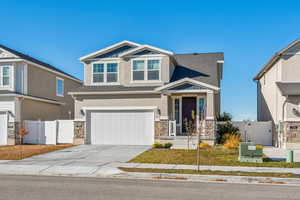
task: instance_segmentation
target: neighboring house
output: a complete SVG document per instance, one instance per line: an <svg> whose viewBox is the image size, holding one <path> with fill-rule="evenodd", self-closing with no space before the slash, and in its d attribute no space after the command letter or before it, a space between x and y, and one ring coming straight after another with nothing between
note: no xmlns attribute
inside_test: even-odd
<svg viewBox="0 0 300 200"><path fill-rule="evenodd" d="M292 148L293 147L300 146L300 38L287 46L275 54L254 78L257 82L257 115L258 121L272 121L274 125L274 134L273 141L276 146Z"/></svg>
<svg viewBox="0 0 300 200"><path fill-rule="evenodd" d="M86 121L86 133L77 135L78 143L95 144L142 144L146 145L153 144L155 138L172 137L176 130L176 136L186 136L185 119L197 123L201 118L207 120L207 134L202 137L213 143L215 138L214 129L214 121L220 110L220 86L222 77L223 53L213 53L175 54L169 51L148 45L143 45L128 41L123 41L80 58L84 65L84 86L69 92L75 98L75 119Z"/></svg>
<svg viewBox="0 0 300 200"><path fill-rule="evenodd" d="M81 86L81 81L74 77L50 65L11 49L0 44L0 145L14 144L17 143L17 133L24 120L45 120L68 119L73 119L74 115L74 101L70 95L67 92L71 89L77 88Z"/></svg>

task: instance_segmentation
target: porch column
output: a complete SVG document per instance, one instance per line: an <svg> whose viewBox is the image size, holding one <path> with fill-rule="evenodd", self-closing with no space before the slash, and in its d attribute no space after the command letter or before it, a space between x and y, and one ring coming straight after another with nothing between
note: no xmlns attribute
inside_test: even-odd
<svg viewBox="0 0 300 200"><path fill-rule="evenodd" d="M168 95L163 94L161 95L161 99L160 114L160 118L165 120L169 119L168 114Z"/></svg>
<svg viewBox="0 0 300 200"><path fill-rule="evenodd" d="M209 120L214 120L215 118L214 109L215 111L214 104L214 92L210 90L210 91L207 92L206 108L206 119Z"/></svg>

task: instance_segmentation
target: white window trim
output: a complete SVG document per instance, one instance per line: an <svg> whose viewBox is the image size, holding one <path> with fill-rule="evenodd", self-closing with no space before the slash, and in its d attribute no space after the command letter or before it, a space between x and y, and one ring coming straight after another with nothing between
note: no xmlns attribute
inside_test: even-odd
<svg viewBox="0 0 300 200"><path fill-rule="evenodd" d="M6 64L4 65L0 65L0 90L13 90L15 89L11 86L14 86L14 66L10 64ZM8 67L9 69L9 85L3 85L2 75L3 67Z"/></svg>
<svg viewBox="0 0 300 200"><path fill-rule="evenodd" d="M91 63L91 85L120 85L120 61L116 61L110 60L108 61L98 61ZM110 63L117 63L117 82L107 82L107 64L109 64ZM94 64L104 64L103 80L104 78L103 82L94 82L94 75L93 77L94 73L93 70Z"/></svg>
<svg viewBox="0 0 300 200"><path fill-rule="evenodd" d="M64 79L60 78L61 77L56 77L56 96L63 97L64 97ZM58 94L58 80L61 80L62 82L62 94Z"/></svg>
<svg viewBox="0 0 300 200"><path fill-rule="evenodd" d="M137 58L131 59L131 83L161 83L161 79L162 59L161 57L149 57L145 58ZM148 60L159 60L159 79L157 80L148 80ZM143 60L144 62L144 80L133 80L133 62L136 61L140 61L138 60Z"/></svg>

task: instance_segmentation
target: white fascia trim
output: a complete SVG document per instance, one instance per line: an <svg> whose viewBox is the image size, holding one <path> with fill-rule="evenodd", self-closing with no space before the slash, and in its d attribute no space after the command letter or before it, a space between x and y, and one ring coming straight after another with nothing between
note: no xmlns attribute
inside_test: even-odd
<svg viewBox="0 0 300 200"><path fill-rule="evenodd" d="M160 94L160 92L152 91L124 91L108 92L102 92L99 91L95 92L70 92L67 94L72 95L99 95L116 94Z"/></svg>
<svg viewBox="0 0 300 200"><path fill-rule="evenodd" d="M217 63L224 64L224 60L218 60Z"/></svg>
<svg viewBox="0 0 300 200"><path fill-rule="evenodd" d="M123 53L123 54L118 55L121 57L123 57L129 55L133 53L135 53L143 50L146 49L157 51L163 54L166 54L172 56L173 54L173 52L169 51L159 48L148 45L140 45L142 46L138 46L138 47Z"/></svg>
<svg viewBox="0 0 300 200"><path fill-rule="evenodd" d="M285 118L284 121L293 121L297 122L300 121L300 118Z"/></svg>
<svg viewBox="0 0 300 200"><path fill-rule="evenodd" d="M81 56L79 60L82 61L83 61L91 57L93 57L99 55L108 51L111 49L115 48L124 44L127 44L135 46L140 46L140 44L136 43L126 40L119 42L115 44L99 50L97 51L82 57Z"/></svg>
<svg viewBox="0 0 300 200"><path fill-rule="evenodd" d="M49 100L41 98L28 96L19 94L0 94L0 97L4 96L5 97L19 97L23 98L28 99L39 101L49 103L60 105L64 105L66 104L62 102L52 101L54 100Z"/></svg>
<svg viewBox="0 0 300 200"><path fill-rule="evenodd" d="M87 111L96 110L156 110L159 108L156 106L89 106L91 107L87 106L89 107L82 107L82 110L86 111L89 110Z"/></svg>
<svg viewBox="0 0 300 200"><path fill-rule="evenodd" d="M0 59L0 63L13 62L21 62L25 60L18 58L13 58L11 59Z"/></svg>
<svg viewBox="0 0 300 200"><path fill-rule="evenodd" d="M187 83L191 83L196 85L205 87L209 89L216 90L214 91L218 91L221 89L218 87L216 87L212 85L198 81L197 81L193 79L188 78L184 78L182 79L181 79L177 81L173 82L163 86L156 88L155 91L159 91L167 89L178 86L179 85Z"/></svg>
<svg viewBox="0 0 300 200"><path fill-rule="evenodd" d="M166 91L162 93L165 94L175 94L190 93L209 93L212 91L210 90L203 90L199 89L201 90L180 90Z"/></svg>

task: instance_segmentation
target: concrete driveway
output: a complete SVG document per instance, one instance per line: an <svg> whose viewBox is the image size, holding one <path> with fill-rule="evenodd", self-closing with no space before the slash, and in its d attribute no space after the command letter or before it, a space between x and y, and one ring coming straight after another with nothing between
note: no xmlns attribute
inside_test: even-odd
<svg viewBox="0 0 300 200"><path fill-rule="evenodd" d="M68 148L61 150L41 155L36 156L18 161L10 161L9 164L18 165L36 165L59 166L80 166L95 167L99 167L107 165L114 163L123 163L128 161L143 152L150 148L149 146L141 146L107 145L79 145L79 146Z"/></svg>

